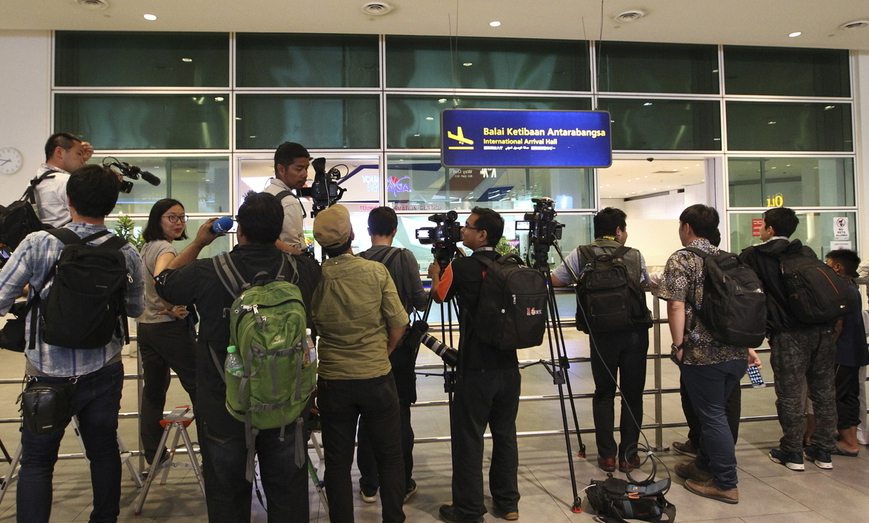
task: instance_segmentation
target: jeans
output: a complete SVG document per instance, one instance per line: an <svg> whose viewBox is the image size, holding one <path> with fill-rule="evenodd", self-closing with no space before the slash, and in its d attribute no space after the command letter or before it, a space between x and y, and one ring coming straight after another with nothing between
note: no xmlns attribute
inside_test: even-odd
<svg viewBox="0 0 869 523"><path fill-rule="evenodd" d="M142 364L144 381L140 414L140 435L145 458L148 463L152 462L164 430L159 423L162 418L166 400L166 395L170 382L170 368L175 371L192 404L196 403L195 349L193 335L188 324L184 319L170 322L156 323L139 323L138 328L138 343Z"/></svg>
<svg viewBox="0 0 869 523"><path fill-rule="evenodd" d="M701 447L698 452L697 464L703 469L711 472L718 487L725 489L736 488L737 482L735 444L726 413L726 407L728 399L746 371L747 359L740 359L709 365L681 365L682 378L701 426Z"/></svg>
<svg viewBox="0 0 869 523"><path fill-rule="evenodd" d="M635 448L639 438L640 427L643 417L643 393L646 375L646 358L648 350L648 329L639 331L631 331L600 334L595 335L592 342L591 368L595 386L594 398L592 403L596 442L599 456L608 458L617 456L624 459L627 451ZM617 376L622 394L622 405L619 424L620 440L618 447L613 436L614 416L614 404Z"/></svg>
<svg viewBox="0 0 869 523"><path fill-rule="evenodd" d="M688 393L683 380L680 378L680 394L683 413L689 428L688 438L696 450L701 448L701 427L699 419L695 413L691 398ZM726 409L726 417L735 443L738 439L740 418L741 418L741 389L738 384L733 390L727 400Z"/></svg>
<svg viewBox="0 0 869 523"><path fill-rule="evenodd" d="M281 429L260 430L255 443L259 467L260 479L266 499L268 523L307 523L309 519L307 456L301 467L295 465L295 450L298 433L296 423L284 428L283 435ZM252 484L244 478L247 461L247 450L243 434L227 438L220 438L208 433L207 422L202 424L204 433L200 438L209 523L244 523L250 521Z"/></svg>
<svg viewBox="0 0 869 523"><path fill-rule="evenodd" d="M357 460L357 466L360 472L360 487L367 493L372 493L378 491L380 484L377 469L377 465L370 436L368 434L369 430L364 420L360 420L358 433ZM405 488L409 489L411 485L413 465L414 434L411 423L411 404L399 398L400 415L400 426L401 446L404 465L404 474Z"/></svg>
<svg viewBox="0 0 869 523"><path fill-rule="evenodd" d="M836 365L835 372L837 418L837 429L841 430L858 426L861 420L860 411L859 389L862 384L859 380L859 367L855 367L842 365Z"/></svg>
<svg viewBox="0 0 869 523"><path fill-rule="evenodd" d="M377 378L353 380L331 380L320 378L318 382L318 398L325 455L325 482L331 523L353 523L353 492L350 471L352 465L356 436L357 420L361 417L368 430L379 477L383 522L403 522L405 518L402 506L405 492L404 467L400 437L400 422L398 397L392 373Z"/></svg>
<svg viewBox="0 0 869 523"><path fill-rule="evenodd" d="M464 370L456 381L451 411L452 479L452 500L456 515L463 519L476 519L487 511L483 503L483 480L482 469L485 429L488 424L492 437L492 455L489 473L489 485L493 501L498 510L505 512L518 511L519 492L518 487L518 450L516 438L516 423L521 385L521 377L518 368L487 370Z"/></svg>
<svg viewBox="0 0 869 523"><path fill-rule="evenodd" d="M72 401L72 414L78 416L81 437L89 460L93 493L93 509L88 520L93 523L116 522L119 514L121 471L121 463L117 438L118 417L123 381L123 365L117 362L79 378L74 387ZM53 471L64 429L48 434L34 434L22 427L22 455L17 488L17 522L22 523L41 523L49 521L52 502L52 487ZM50 382L66 381L68 378L38 377L39 381Z"/></svg>

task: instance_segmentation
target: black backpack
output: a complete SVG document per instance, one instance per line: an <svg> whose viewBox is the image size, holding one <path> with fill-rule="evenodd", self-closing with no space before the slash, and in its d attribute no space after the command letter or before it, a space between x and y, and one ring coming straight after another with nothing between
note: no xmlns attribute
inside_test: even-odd
<svg viewBox="0 0 869 523"><path fill-rule="evenodd" d="M760 279L750 267L740 261L737 255L722 250L717 254L710 254L696 248L690 247L685 249L703 259L704 269L703 297L702 308L695 308L702 322L716 340L724 344L752 348L757 347L764 341L766 328L766 298Z"/></svg>
<svg viewBox="0 0 869 523"><path fill-rule="evenodd" d="M125 300L126 285L131 280L121 248L128 242L116 235L98 245L86 245L91 241L110 233L107 229L82 238L70 229L60 228L47 231L65 243L60 256L45 281L54 280L46 299L40 301L34 309L39 311L39 330L45 343L58 346L77 349L95 349L104 347L117 334L129 342L126 317ZM31 345L35 340L36 329L31 328Z"/></svg>
<svg viewBox="0 0 869 523"><path fill-rule="evenodd" d="M53 178L57 170L49 170L38 177L32 179L29 186L19 199L6 206L0 205L0 243L6 244L9 250L14 250L28 234L49 228L39 220L34 207L36 202L35 195L35 189L37 185L46 179Z"/></svg>
<svg viewBox="0 0 869 523"><path fill-rule="evenodd" d="M469 311L472 321L472 330L478 339L503 350L513 350L541 345L546 328L547 308L549 294L544 275L539 271L525 266L520 257L514 254L507 254L493 261L485 256L471 256L486 268L486 274L481 284L478 303L475 311Z"/></svg>
<svg viewBox="0 0 869 523"><path fill-rule="evenodd" d="M630 482L619 478L610 477L602 481L592 480L586 492L589 503L595 511L599 520L608 523L624 523L628 520L638 520L671 523L675 521L676 507L665 499L665 494L669 489L671 482L669 478L657 481Z"/></svg>
<svg viewBox="0 0 869 523"><path fill-rule="evenodd" d="M646 305L644 293L637 282L631 279L623 258L632 249L624 246L617 247L612 253L595 254L592 245L579 246L580 255L585 266L578 279L576 290L577 307L576 312L576 324L578 329L586 333L601 333L650 328L652 324L650 311Z"/></svg>
<svg viewBox="0 0 869 523"><path fill-rule="evenodd" d="M849 281L838 274L818 258L810 247L805 246L795 252L787 252L779 256L780 267L786 294L788 311L802 324L819 324L828 323L843 315L847 309L847 292Z"/></svg>

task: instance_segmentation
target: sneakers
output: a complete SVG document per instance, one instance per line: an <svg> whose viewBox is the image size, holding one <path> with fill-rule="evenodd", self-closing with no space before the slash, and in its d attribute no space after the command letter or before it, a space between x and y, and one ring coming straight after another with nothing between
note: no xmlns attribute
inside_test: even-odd
<svg viewBox="0 0 869 523"><path fill-rule="evenodd" d="M405 493L403 502L406 503L417 493L418 488L415 480L411 479L408 486L406 493Z"/></svg>
<svg viewBox="0 0 869 523"><path fill-rule="evenodd" d="M377 492L376 490L370 493L366 493L365 489L360 487L360 491L359 491L361 499L366 503L374 503L377 498Z"/></svg>
<svg viewBox="0 0 869 523"><path fill-rule="evenodd" d="M442 521L449 523L483 523L483 517L481 516L469 519L463 518L455 512L455 507L451 505L441 505L439 509L439 515ZM516 516L518 519L518 512Z"/></svg>
<svg viewBox="0 0 869 523"><path fill-rule="evenodd" d="M815 446L809 446L804 449L805 458L814 463L818 468L825 469L832 469L833 465L830 452L821 449Z"/></svg>
<svg viewBox="0 0 869 523"><path fill-rule="evenodd" d="M699 482L689 478L684 484L687 490L697 495L730 504L738 504L739 500L738 488L724 489L717 486L712 479L704 482Z"/></svg>
<svg viewBox="0 0 869 523"><path fill-rule="evenodd" d="M680 454L692 457L696 457L697 453L697 450L693 443L689 440L684 441L686 442L673 442L671 446L674 451Z"/></svg>
<svg viewBox="0 0 869 523"><path fill-rule="evenodd" d="M682 478L687 480L689 479L698 482L706 482L712 479L713 475L709 472L698 467L694 461L689 462L679 463L675 465L674 469L677 475Z"/></svg>
<svg viewBox="0 0 869 523"><path fill-rule="evenodd" d="M800 453L784 451L779 448L774 448L769 451L769 458L775 463L781 464L793 471L805 471L803 456Z"/></svg>

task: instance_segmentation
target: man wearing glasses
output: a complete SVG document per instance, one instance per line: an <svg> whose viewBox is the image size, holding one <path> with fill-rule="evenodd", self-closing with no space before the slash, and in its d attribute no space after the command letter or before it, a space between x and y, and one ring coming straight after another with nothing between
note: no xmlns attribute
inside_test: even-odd
<svg viewBox="0 0 869 523"><path fill-rule="evenodd" d="M429 266L428 274L432 281L432 296L438 303L456 297L460 315L459 363L451 412L452 478L452 503L440 506L439 517L448 522L480 522L487 510L483 503L483 477L480 465L483 459L483 435L488 424L492 435L492 459L489 474L489 484L496 515L508 520L518 520L518 452L516 438L516 426L521 380L516 352L503 350L476 336L473 330L473 314L477 307L480 286L485 276L485 265L476 258L485 257L495 261L499 256L495 248L503 233L504 219L492 209L475 207L461 231L463 244L474 252L471 256L455 258L441 274L439 265L435 261Z"/></svg>

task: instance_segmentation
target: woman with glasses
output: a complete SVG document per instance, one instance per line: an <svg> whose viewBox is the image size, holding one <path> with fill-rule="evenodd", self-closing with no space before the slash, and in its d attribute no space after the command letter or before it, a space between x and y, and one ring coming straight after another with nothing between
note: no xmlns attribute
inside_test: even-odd
<svg viewBox="0 0 869 523"><path fill-rule="evenodd" d="M138 346L143 368L144 385L140 413L140 433L143 444L143 454L150 465L157 452L163 429L159 423L162 418L170 379L170 368L176 372L192 403L196 401L194 346L194 334L186 306L170 304L158 296L155 290L154 278L163 271L178 254L171 242L188 238L185 231L187 219L183 205L177 200L168 198L157 201L152 207L143 235L146 242L140 253L143 263L145 285L145 311L138 319ZM162 461L169 456L164 453ZM156 467L152 467L151 472L156 472Z"/></svg>

